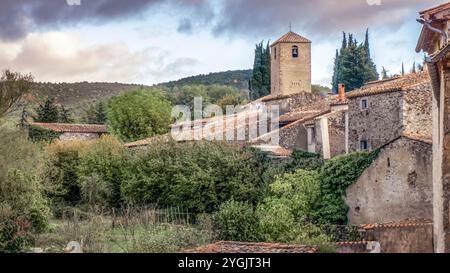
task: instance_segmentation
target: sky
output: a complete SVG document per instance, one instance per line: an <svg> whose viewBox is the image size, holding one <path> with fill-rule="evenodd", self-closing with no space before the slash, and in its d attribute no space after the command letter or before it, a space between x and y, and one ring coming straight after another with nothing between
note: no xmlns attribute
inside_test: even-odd
<svg viewBox="0 0 450 273"><path fill-rule="evenodd" d="M423 53L415 53L415 46L422 26L415 21L419 11L445 2L440 0L126 0L0 0L0 69L11 69L25 73L31 73L37 81L54 82L118 82L150 85L193 75L230 70L252 68L255 44L261 41L274 41L288 31L291 23L293 31L312 40L312 73L313 83L330 86L335 50L340 47L343 31L353 33L358 41L363 41L366 28L370 31L371 54L380 72L383 66L392 74L400 74L402 61L408 71L415 62L423 62Z"/></svg>

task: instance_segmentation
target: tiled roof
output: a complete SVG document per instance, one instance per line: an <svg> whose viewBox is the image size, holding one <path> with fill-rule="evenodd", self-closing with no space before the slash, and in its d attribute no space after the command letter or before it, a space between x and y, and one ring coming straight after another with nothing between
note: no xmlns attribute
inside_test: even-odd
<svg viewBox="0 0 450 273"><path fill-rule="evenodd" d="M370 230L380 228L395 228L410 227L427 226L433 223L432 220L422 219L408 219L398 222L385 223L381 224L377 223L360 225L360 229L361 228L365 230Z"/></svg>
<svg viewBox="0 0 450 273"><path fill-rule="evenodd" d="M404 76L399 77L395 77L390 79L378 81L368 83L361 88L350 92L346 94L347 98L354 98L379 94L386 93L402 91L406 90L416 85L425 83L430 82L430 78L427 72L421 72L417 73L411 73Z"/></svg>
<svg viewBox="0 0 450 273"><path fill-rule="evenodd" d="M298 34L291 31L290 31L284 35L272 44L271 46L273 46L279 43L311 43L311 41L306 38L299 35Z"/></svg>
<svg viewBox="0 0 450 273"><path fill-rule="evenodd" d="M223 241L207 245L184 251L186 253L316 253L319 251L317 247L298 245L275 244L269 243L252 243L242 242Z"/></svg>
<svg viewBox="0 0 450 273"><path fill-rule="evenodd" d="M292 155L293 151L294 150L287 149L280 146L258 145L260 146L251 146L253 147L261 150L262 151L269 152L271 155L279 157L288 157Z"/></svg>
<svg viewBox="0 0 450 273"><path fill-rule="evenodd" d="M129 148L133 148L143 146L147 146L158 141L167 141L171 139L170 135L168 134L164 134L166 135L162 135L144 139L143 140L139 140L134 142L128 143L125 144L125 147Z"/></svg>
<svg viewBox="0 0 450 273"><path fill-rule="evenodd" d="M404 132L403 131L402 136L412 140L420 141L428 144L432 144L433 143L431 134L424 134L424 132L419 133L411 132Z"/></svg>
<svg viewBox="0 0 450 273"><path fill-rule="evenodd" d="M107 133L107 127L104 125L82 124L75 124L53 123L40 123L34 122L36 123L31 123L31 125L56 132L66 133Z"/></svg>
<svg viewBox="0 0 450 273"><path fill-rule="evenodd" d="M434 14L443 11L447 9L450 9L450 2L446 2L448 3L441 4L437 6L435 6L431 8L424 10L418 13L420 13L420 15L426 14L424 13L430 14Z"/></svg>
<svg viewBox="0 0 450 273"><path fill-rule="evenodd" d="M283 115L279 118L280 123L287 123L296 121L301 120L304 122L308 121L325 114L330 112L331 110L328 104L324 103L319 103L317 104L313 104L309 106L297 108Z"/></svg>

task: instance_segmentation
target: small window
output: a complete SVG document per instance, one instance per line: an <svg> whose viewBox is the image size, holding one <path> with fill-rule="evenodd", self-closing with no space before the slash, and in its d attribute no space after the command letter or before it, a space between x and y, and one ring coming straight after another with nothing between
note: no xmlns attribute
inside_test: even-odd
<svg viewBox="0 0 450 273"><path fill-rule="evenodd" d="M368 109L369 105L368 104L368 100L367 98L363 98L362 100L361 98L361 109L364 110Z"/></svg>
<svg viewBox="0 0 450 273"><path fill-rule="evenodd" d="M363 151L367 151L368 149L368 142L365 140L361 140L360 143L360 150Z"/></svg>
<svg viewBox="0 0 450 273"><path fill-rule="evenodd" d="M293 46L292 49L292 57L294 58L298 58L299 54L298 46Z"/></svg>
<svg viewBox="0 0 450 273"><path fill-rule="evenodd" d="M274 58L276 61L277 57L277 48L274 48Z"/></svg>

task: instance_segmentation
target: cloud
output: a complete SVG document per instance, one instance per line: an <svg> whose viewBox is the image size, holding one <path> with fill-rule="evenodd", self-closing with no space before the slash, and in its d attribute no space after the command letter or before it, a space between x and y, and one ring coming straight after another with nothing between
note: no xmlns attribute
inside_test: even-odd
<svg viewBox="0 0 450 273"><path fill-rule="evenodd" d="M156 81L183 71L187 67L193 67L196 63L195 59L184 58L172 60L163 58L159 56L151 56L143 52L132 52L125 44L119 43L107 44L92 46L84 46L82 41L76 37L68 34L57 32L31 33L23 41L11 43L0 43L0 50L6 54L0 54L0 61L2 68L7 68L33 74L38 81L66 82L74 82L87 80L92 81L123 82L138 82L145 73L145 79Z"/></svg>
<svg viewBox="0 0 450 273"><path fill-rule="evenodd" d="M184 19L180 20L177 30L178 32L183 33L191 34L193 29L192 22L189 18L182 18Z"/></svg>
<svg viewBox="0 0 450 273"><path fill-rule="evenodd" d="M99 23L141 15L151 8L157 8L164 4L172 6L172 8L189 11L194 13L201 12L204 17L209 13L209 5L207 0L119 0L85 0L81 1L81 5L69 5L66 0L1 0L0 5L0 39L7 40L16 40L24 37L28 33L42 28L49 29L57 29L62 26L67 25L89 22Z"/></svg>
<svg viewBox="0 0 450 273"><path fill-rule="evenodd" d="M408 14L414 14L422 8L441 3L441 0L379 0L382 5L369 5L375 0L275 0L221 0L217 1L197 0L100 0L91 1L84 0L80 6L68 5L66 0L2 0L0 4L0 39L15 40L22 38L28 33L42 28L53 30L65 25L92 22L99 23L141 15L145 12L150 10L154 13L161 12L161 7L168 7L170 11L175 10L179 12L181 19L178 26L178 32L192 33L195 28L202 28L209 27L217 35L243 36L251 34L266 35L278 34L280 29L287 29L288 23L292 22L294 29L300 31L305 28L310 33L317 32L324 36L332 32L344 30L352 31L370 26L381 24L389 25L393 28L400 26Z"/></svg>
<svg viewBox="0 0 450 273"><path fill-rule="evenodd" d="M310 34L319 33L323 36L342 30L349 31L360 30L369 26L384 25L393 28L399 27L410 14L416 14L421 9L442 2L438 0L425 1L421 0L381 0L381 5L369 5L370 1L364 0L347 0L343 1L333 0L279 0L275 1L269 0L250 1L246 0L228 0L223 2L222 10L218 19L214 30L215 34L236 34L249 33L272 34L279 33L279 29L287 29L290 21L298 32L305 28Z"/></svg>

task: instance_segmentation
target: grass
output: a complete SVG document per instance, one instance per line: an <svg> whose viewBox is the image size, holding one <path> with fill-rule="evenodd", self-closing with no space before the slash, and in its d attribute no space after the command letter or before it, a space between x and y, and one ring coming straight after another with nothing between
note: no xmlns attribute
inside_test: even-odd
<svg viewBox="0 0 450 273"><path fill-rule="evenodd" d="M212 242L214 237L212 230L206 225L200 224L194 225L190 224L168 223L145 219L136 215L126 218L113 219L113 217L105 215L92 215L82 220L72 218L70 219L53 219L48 232L37 236L35 242L35 247L44 249L45 252L63 252L63 249L69 241L76 241L82 243L84 252L91 253L170 253L179 252L183 250Z"/></svg>

